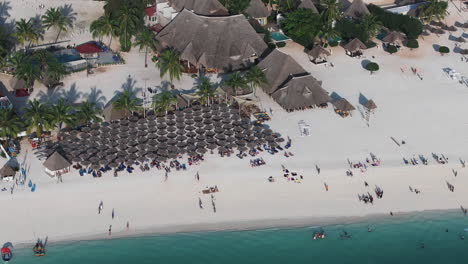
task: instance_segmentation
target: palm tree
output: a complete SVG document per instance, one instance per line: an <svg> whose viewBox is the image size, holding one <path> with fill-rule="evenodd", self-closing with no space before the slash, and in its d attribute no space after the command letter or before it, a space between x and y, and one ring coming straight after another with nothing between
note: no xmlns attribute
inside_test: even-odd
<svg viewBox="0 0 468 264"><path fill-rule="evenodd" d="M100 17L96 20L91 23L90 28L93 38L95 38L105 36L109 36L110 38L108 46L110 47L112 42L113 36L115 36L117 31L118 27L114 20L112 18L110 14L106 13L104 15Z"/></svg>
<svg viewBox="0 0 468 264"><path fill-rule="evenodd" d="M320 0L320 4L324 7L324 9L321 14L322 21L327 24L331 26L339 17L340 15L340 8L341 4L336 0Z"/></svg>
<svg viewBox="0 0 468 264"><path fill-rule="evenodd" d="M170 106L176 103L176 99L172 94L172 93L168 91L165 91L160 93L153 96L153 99L152 106L156 111L160 112L165 111L166 113Z"/></svg>
<svg viewBox="0 0 468 264"><path fill-rule="evenodd" d="M439 21L444 19L447 14L447 11L448 3L444 1L436 0L430 0L425 4L423 4L422 17L424 17L424 20L429 21L433 19L435 19Z"/></svg>
<svg viewBox="0 0 468 264"><path fill-rule="evenodd" d="M22 123L19 118L15 113L13 110L7 109L0 109L0 137L9 139L12 138L16 138L18 133L21 132Z"/></svg>
<svg viewBox="0 0 468 264"><path fill-rule="evenodd" d="M30 18L27 22L25 19L20 19L20 20L16 22L16 30L15 34L14 34L18 42L23 45L27 42L29 42L28 47L30 47L32 43L37 43L37 42L42 36L41 32L38 31L35 27L32 20Z"/></svg>
<svg viewBox="0 0 468 264"><path fill-rule="evenodd" d="M338 31L333 28L330 24L322 24L322 25L318 31L317 33L317 37L321 40L320 41L321 46L325 46L325 44L328 44L329 39L333 39L339 36L339 35Z"/></svg>
<svg viewBox="0 0 468 264"><path fill-rule="evenodd" d="M143 25L141 25L142 15L141 17L142 10L135 6L128 3L121 5L118 12L118 22L117 20L121 40L122 50L129 50L131 47L131 43L130 43L132 35L139 30L139 27ZM122 43L122 37L123 39L123 46Z"/></svg>
<svg viewBox="0 0 468 264"><path fill-rule="evenodd" d="M156 64L157 68L159 68L160 72L160 76L161 78L168 73L170 78L171 82L175 79L180 80L184 68L182 64L180 62L180 57L178 52L174 50L170 49L168 49L163 52L160 56Z"/></svg>
<svg viewBox="0 0 468 264"><path fill-rule="evenodd" d="M246 80L241 76L239 72L234 72L234 73L229 75L227 79L224 83L227 86L231 87L236 95L238 94L238 90L243 90L248 88L248 84Z"/></svg>
<svg viewBox="0 0 468 264"><path fill-rule="evenodd" d="M48 30L52 27L56 28L58 31L55 42L57 42L60 34L63 31L67 31L68 27L70 27L72 23L70 18L62 14L61 10L58 8L49 8L46 12L42 17L42 22L46 29Z"/></svg>
<svg viewBox="0 0 468 264"><path fill-rule="evenodd" d="M81 103L77 110L76 115L77 121L86 123L86 125L90 125L88 124L93 121L95 122L99 122L102 120L100 116L100 110L96 105L95 103L87 101Z"/></svg>
<svg viewBox="0 0 468 264"><path fill-rule="evenodd" d="M267 81L266 77L264 73L259 67L255 65L251 68L249 70L246 74L247 83L249 84L253 91L255 95L255 89L263 84L267 83Z"/></svg>
<svg viewBox="0 0 468 264"><path fill-rule="evenodd" d="M42 77L43 81L44 84L49 87L49 86L54 85L60 82L60 81L67 73L65 65L61 63L55 58L52 60L48 61L48 64L47 64L44 72Z"/></svg>
<svg viewBox="0 0 468 264"><path fill-rule="evenodd" d="M364 32L366 32L370 39L377 35L382 25L382 23L378 20L376 16L372 14L367 14L361 18L360 26Z"/></svg>
<svg viewBox="0 0 468 264"><path fill-rule="evenodd" d="M145 68L148 66L147 61L148 48L155 50L156 48L156 44L157 40L155 38L153 33L150 29L146 28L145 28L137 34L135 40L134 46L138 46L140 50L141 51L144 47L145 51Z"/></svg>
<svg viewBox="0 0 468 264"><path fill-rule="evenodd" d="M28 101L27 107L24 110L24 116L27 122L27 132L30 133L34 130L40 138L43 131L47 130L52 127L50 124L51 117L50 110L47 105L40 102L36 99L32 101Z"/></svg>
<svg viewBox="0 0 468 264"><path fill-rule="evenodd" d="M67 126L71 126L75 125L76 121L74 117L73 111L73 107L65 103L64 99L60 98L57 102L56 104L51 106L50 113L52 118L52 122L54 125L58 125L59 131L62 129L63 124L66 124Z"/></svg>
<svg viewBox="0 0 468 264"><path fill-rule="evenodd" d="M41 72L40 65L36 62L30 58L24 58L18 66L13 74L17 79L25 81L26 87L29 88L33 88L34 83L35 81L40 79L41 77Z"/></svg>
<svg viewBox="0 0 468 264"><path fill-rule="evenodd" d="M130 91L126 90L120 93L119 93L115 99L112 103L116 110L124 110L128 111L132 113L139 110L140 108L140 100L136 98L135 94Z"/></svg>
<svg viewBox="0 0 468 264"><path fill-rule="evenodd" d="M200 84L198 85L198 89L196 93L196 95L200 96L200 100L202 104L210 104L210 98L214 97L214 92L213 85L207 77L202 77L201 80Z"/></svg>

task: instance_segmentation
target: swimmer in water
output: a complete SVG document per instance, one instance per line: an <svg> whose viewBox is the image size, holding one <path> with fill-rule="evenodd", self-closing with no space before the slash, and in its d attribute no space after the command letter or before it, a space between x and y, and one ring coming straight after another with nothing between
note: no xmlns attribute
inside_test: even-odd
<svg viewBox="0 0 468 264"><path fill-rule="evenodd" d="M372 232L373 230L369 225L368 230L368 232Z"/></svg>
<svg viewBox="0 0 468 264"><path fill-rule="evenodd" d="M465 236L464 238L464 235L460 235L460 240L464 240Z"/></svg>
<svg viewBox="0 0 468 264"><path fill-rule="evenodd" d="M425 244L423 243L421 243L420 247L424 249L425 248Z"/></svg>

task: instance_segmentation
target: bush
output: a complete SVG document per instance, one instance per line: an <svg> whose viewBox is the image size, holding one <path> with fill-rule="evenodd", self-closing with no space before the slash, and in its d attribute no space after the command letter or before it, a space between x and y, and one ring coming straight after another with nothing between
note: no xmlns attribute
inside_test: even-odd
<svg viewBox="0 0 468 264"><path fill-rule="evenodd" d="M372 48L378 45L374 42L369 40L370 41L368 41L364 43L368 49Z"/></svg>
<svg viewBox="0 0 468 264"><path fill-rule="evenodd" d="M276 48L276 45L273 43L268 43L268 48L272 50Z"/></svg>
<svg viewBox="0 0 468 264"><path fill-rule="evenodd" d="M277 42L276 45L278 48L281 48L286 46L286 43L284 42Z"/></svg>
<svg viewBox="0 0 468 264"><path fill-rule="evenodd" d="M329 41L328 44L330 47L335 47L339 45L338 41L332 40L334 41Z"/></svg>
<svg viewBox="0 0 468 264"><path fill-rule="evenodd" d="M372 75L372 73L379 70L379 65L377 63L371 62L369 63L365 66L366 70L370 71Z"/></svg>
<svg viewBox="0 0 468 264"><path fill-rule="evenodd" d="M369 38L367 32L363 30L363 27L358 24L352 22L347 19L340 19L336 24L335 28L338 33L339 33L340 37L344 39L349 40L356 38L357 38L364 42L364 43L368 42Z"/></svg>
<svg viewBox="0 0 468 264"><path fill-rule="evenodd" d="M415 39L409 39L406 44L407 47L411 49L418 48L419 48L419 44L417 40Z"/></svg>
<svg viewBox="0 0 468 264"><path fill-rule="evenodd" d="M421 21L416 18L406 15L392 13L374 5L370 4L368 8L371 13L376 16L378 20L382 23L383 26L387 28L391 31L399 31L405 33L409 39L416 39L421 34L423 30L423 26Z"/></svg>
<svg viewBox="0 0 468 264"><path fill-rule="evenodd" d="M445 54L446 54L450 52L449 48L445 46L441 46L441 48L440 46L438 50L442 55Z"/></svg>
<svg viewBox="0 0 468 264"><path fill-rule="evenodd" d="M391 54L396 53L398 50L396 46L392 45L388 45L386 50Z"/></svg>

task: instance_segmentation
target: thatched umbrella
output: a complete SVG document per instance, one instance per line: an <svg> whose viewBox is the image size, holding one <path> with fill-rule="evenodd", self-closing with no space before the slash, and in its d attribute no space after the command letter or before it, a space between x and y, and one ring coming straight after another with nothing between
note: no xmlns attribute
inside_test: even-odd
<svg viewBox="0 0 468 264"><path fill-rule="evenodd" d="M170 139L167 141L167 144L172 145L178 144L176 143L178 142L174 139Z"/></svg>
<svg viewBox="0 0 468 264"><path fill-rule="evenodd" d="M244 140L239 140L235 142L237 145L242 146L246 145L248 143Z"/></svg>
<svg viewBox="0 0 468 264"><path fill-rule="evenodd" d="M467 41L462 37L461 36L459 37L454 39L454 41L462 43L465 43Z"/></svg>
<svg viewBox="0 0 468 264"><path fill-rule="evenodd" d="M184 123L186 119L183 117L178 117L174 120L178 123Z"/></svg>
<svg viewBox="0 0 468 264"><path fill-rule="evenodd" d="M194 138L188 138L186 141L187 144L194 144L198 141Z"/></svg>
<svg viewBox="0 0 468 264"><path fill-rule="evenodd" d="M204 119L203 122L205 124L212 124L213 122L213 120L211 119Z"/></svg>
<svg viewBox="0 0 468 264"><path fill-rule="evenodd" d="M74 157L74 159L73 157L71 161L73 162L77 162L78 163L82 161L83 160L79 157Z"/></svg>
<svg viewBox="0 0 468 264"><path fill-rule="evenodd" d="M229 118L230 118L231 114L227 112L223 113L222 112L221 117L223 117L224 119Z"/></svg>
<svg viewBox="0 0 468 264"><path fill-rule="evenodd" d="M156 158L156 154L151 152L149 153L148 153L144 156L151 159L152 159Z"/></svg>
<svg viewBox="0 0 468 264"><path fill-rule="evenodd" d="M157 147L159 148L157 149L167 149L168 148L168 144L167 144L163 142L161 143L159 143Z"/></svg>
<svg viewBox="0 0 468 264"><path fill-rule="evenodd" d="M128 146L134 146L138 145L138 142L137 142L133 140L129 141L127 143Z"/></svg>
<svg viewBox="0 0 468 264"><path fill-rule="evenodd" d="M214 138L208 137L206 138L206 142L211 144L216 142L216 140Z"/></svg>
<svg viewBox="0 0 468 264"><path fill-rule="evenodd" d="M205 124L200 122L198 123L197 123L193 126L200 128L205 126Z"/></svg>
<svg viewBox="0 0 468 264"><path fill-rule="evenodd" d="M186 132L185 129L180 129L176 131L176 134L181 135L185 135Z"/></svg>
<svg viewBox="0 0 468 264"><path fill-rule="evenodd" d="M197 152L201 154L203 154L207 152L208 151L204 148L197 148L196 151Z"/></svg>
<svg viewBox="0 0 468 264"><path fill-rule="evenodd" d="M135 163L135 161L130 159L125 161L125 165L130 166L134 165Z"/></svg>
<svg viewBox="0 0 468 264"><path fill-rule="evenodd" d="M232 129L233 127L233 125L228 123L228 124L223 125L222 128L225 129Z"/></svg>
<svg viewBox="0 0 468 264"><path fill-rule="evenodd" d="M197 149L195 145L188 145L187 148L188 151L193 151Z"/></svg>
<svg viewBox="0 0 468 264"><path fill-rule="evenodd" d="M93 164L89 167L94 170L99 170L101 167L101 165L97 164Z"/></svg>
<svg viewBox="0 0 468 264"><path fill-rule="evenodd" d="M206 132L203 128L199 128L194 131L198 134L204 134Z"/></svg>
<svg viewBox="0 0 468 264"><path fill-rule="evenodd" d="M134 147L131 147L127 149L127 152L132 153L134 153L138 151L138 149Z"/></svg>
<svg viewBox="0 0 468 264"><path fill-rule="evenodd" d="M197 135L195 139L199 141L203 141L206 140L206 137L202 135Z"/></svg>
<svg viewBox="0 0 468 264"><path fill-rule="evenodd" d="M224 131L224 129L220 127L215 127L214 132L220 134L218 133L223 133Z"/></svg>
<svg viewBox="0 0 468 264"><path fill-rule="evenodd" d="M166 128L168 126L166 124L162 123L158 123L156 127L161 130Z"/></svg>
<svg viewBox="0 0 468 264"><path fill-rule="evenodd" d="M158 150L158 148L157 147L152 145L148 145L146 149L148 152L153 152Z"/></svg>
<svg viewBox="0 0 468 264"><path fill-rule="evenodd" d="M234 120L232 123L232 125L237 126L239 126L243 123L239 120Z"/></svg>
<svg viewBox="0 0 468 264"><path fill-rule="evenodd" d="M211 150L215 149L216 147L217 149L217 145L215 144L210 144L206 146L208 147L207 148Z"/></svg>
<svg viewBox="0 0 468 264"><path fill-rule="evenodd" d="M197 134L195 132L191 131L189 132L188 133L187 131L186 136L191 137L195 137Z"/></svg>
<svg viewBox="0 0 468 264"><path fill-rule="evenodd" d="M222 120L222 117L217 115L214 116L213 115L211 119L215 121L219 121Z"/></svg>
<svg viewBox="0 0 468 264"><path fill-rule="evenodd" d="M156 116L152 114L148 115L147 115L146 119L152 121L156 119Z"/></svg>
<svg viewBox="0 0 468 264"><path fill-rule="evenodd" d="M107 165L112 168L116 168L120 165L115 162L112 162Z"/></svg>
<svg viewBox="0 0 468 264"><path fill-rule="evenodd" d="M171 126L175 126L177 122L174 120L167 120L166 123L166 125Z"/></svg>
<svg viewBox="0 0 468 264"><path fill-rule="evenodd" d="M183 135L180 135L176 137L176 140L180 141L184 141L188 138L187 137Z"/></svg>
<svg viewBox="0 0 468 264"><path fill-rule="evenodd" d="M186 125L183 123L177 123L176 126L176 128L180 129L184 129Z"/></svg>
<svg viewBox="0 0 468 264"><path fill-rule="evenodd" d="M229 143L227 141L223 140L218 140L216 143L217 145L221 146L225 146Z"/></svg>
<svg viewBox="0 0 468 264"><path fill-rule="evenodd" d="M174 132L178 129L175 127L171 126L167 128L167 131L172 132Z"/></svg>
<svg viewBox="0 0 468 264"><path fill-rule="evenodd" d="M90 165L91 163L91 162L87 160L84 160L80 162L81 165L86 167Z"/></svg>
<svg viewBox="0 0 468 264"><path fill-rule="evenodd" d="M232 130L225 130L224 134L228 136L230 136L234 135L234 131Z"/></svg>
<svg viewBox="0 0 468 264"><path fill-rule="evenodd" d="M158 142L165 142L169 139L165 136L159 136L157 139Z"/></svg>
<svg viewBox="0 0 468 264"><path fill-rule="evenodd" d="M214 126L212 125L207 125L203 128L208 131L209 130L213 130Z"/></svg>
<svg viewBox="0 0 468 264"><path fill-rule="evenodd" d="M125 160L125 157L119 157L115 159L115 162L120 163L118 164L125 162L126 158Z"/></svg>
<svg viewBox="0 0 468 264"><path fill-rule="evenodd" d="M241 132L245 129L239 126L236 126L232 129L236 132Z"/></svg>
<svg viewBox="0 0 468 264"><path fill-rule="evenodd" d="M192 126L188 126L184 128L186 129L184 130L191 131L192 131L196 129L196 127Z"/></svg>
<svg viewBox="0 0 468 264"><path fill-rule="evenodd" d="M186 119L184 123L187 125L192 125L196 122L192 119Z"/></svg>
<svg viewBox="0 0 468 264"><path fill-rule="evenodd" d="M120 123L121 126L125 126L129 125L130 121L125 119L123 120L121 120Z"/></svg>
<svg viewBox="0 0 468 264"><path fill-rule="evenodd" d="M208 131L204 134L209 137L212 137L217 134L213 131Z"/></svg>
<svg viewBox="0 0 468 264"><path fill-rule="evenodd" d="M159 135L166 135L167 133L167 131L162 129L158 130L156 133Z"/></svg>
<svg viewBox="0 0 468 264"><path fill-rule="evenodd" d="M176 138L177 136L177 134L175 133L168 133L166 136L169 138Z"/></svg>
<svg viewBox="0 0 468 264"><path fill-rule="evenodd" d="M188 145L186 144L188 143L181 141L179 141L176 145L177 147L182 148Z"/></svg>
<svg viewBox="0 0 468 264"><path fill-rule="evenodd" d="M153 127L157 125L157 122L154 120L150 120L149 122L148 120L147 126L149 127Z"/></svg>
<svg viewBox="0 0 468 264"><path fill-rule="evenodd" d="M245 137L246 136L242 133L236 133L235 136L236 138L241 139Z"/></svg>

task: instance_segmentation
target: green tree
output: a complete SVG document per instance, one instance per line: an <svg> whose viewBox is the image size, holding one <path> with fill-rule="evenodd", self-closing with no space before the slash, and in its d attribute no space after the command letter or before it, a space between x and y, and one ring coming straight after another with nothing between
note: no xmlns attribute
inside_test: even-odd
<svg viewBox="0 0 468 264"><path fill-rule="evenodd" d="M318 37L320 40L322 46L325 46L325 44L328 44L329 40L337 38L339 35L338 31L333 27L327 24L322 24L321 28L318 31L316 37Z"/></svg>
<svg viewBox="0 0 468 264"><path fill-rule="evenodd" d="M52 119L49 108L47 105L40 102L36 99L32 101L28 101L27 107L24 110L24 116L26 120L27 124L27 132L30 133L34 130L41 138L42 133L53 127L50 122Z"/></svg>
<svg viewBox="0 0 468 264"><path fill-rule="evenodd" d="M210 99L214 97L214 92L213 85L207 77L203 77L200 79L200 83L198 86L198 90L196 91L196 95L200 96L200 100L202 104L210 104Z"/></svg>
<svg viewBox="0 0 468 264"><path fill-rule="evenodd" d="M51 118L52 124L58 126L58 129L61 130L64 124L68 126L73 126L76 124L76 120L74 116L74 111L73 107L66 103L63 98L60 98L57 102L57 103L51 106L50 109Z"/></svg>
<svg viewBox="0 0 468 264"><path fill-rule="evenodd" d="M118 110L123 110L128 111L132 113L139 110L140 108L140 101L135 95L133 92L126 90L120 93L119 93L115 99L112 103L114 107Z"/></svg>
<svg viewBox="0 0 468 264"><path fill-rule="evenodd" d="M232 88L236 96L238 95L238 91L247 89L249 87L247 81L243 78L239 72L235 72L231 74L230 74L224 83L227 86Z"/></svg>
<svg viewBox="0 0 468 264"><path fill-rule="evenodd" d="M72 21L70 17L64 15L60 9L58 8L49 8L42 17L42 22L45 28L48 30L53 27L54 28L59 31L58 32L55 41L56 42L57 42L61 32L63 31L67 31L68 28L72 26Z"/></svg>
<svg viewBox="0 0 468 264"><path fill-rule="evenodd" d="M263 71L257 66L253 66L253 67L249 69L249 70L246 74L246 78L247 82L250 86L255 94L256 88L259 87L264 84L267 83L267 80L265 75Z"/></svg>
<svg viewBox="0 0 468 264"><path fill-rule="evenodd" d="M323 22L331 26L335 20L336 21L340 16L341 11L341 3L336 0L320 0L320 4L323 8L323 10L321 14L320 14L322 22Z"/></svg>
<svg viewBox="0 0 468 264"><path fill-rule="evenodd" d="M13 74L17 79L25 81L26 87L27 88L33 88L35 80L40 80L41 76L41 72L40 65L35 61L31 58L24 58L17 66L17 67L13 73Z"/></svg>
<svg viewBox="0 0 468 264"><path fill-rule="evenodd" d="M103 120L100 116L100 110L96 105L95 103L87 101L86 101L82 103L81 103L77 109L76 115L77 119L78 122L82 122L88 125L92 122L99 122Z"/></svg>
<svg viewBox="0 0 468 264"><path fill-rule="evenodd" d="M250 4L250 0L221 0L220 3L230 11L228 12L232 15L240 14L244 12L249 6Z"/></svg>
<svg viewBox="0 0 468 264"><path fill-rule="evenodd" d="M129 3L125 3L119 8L118 12L118 16L115 18L117 22L121 45L122 50L126 51L130 50L131 46L131 39L140 29L143 25L143 11L137 7Z"/></svg>
<svg viewBox="0 0 468 264"><path fill-rule="evenodd" d="M169 107L176 103L176 99L172 94L172 93L168 91L165 91L160 93L153 96L152 101L153 99L152 106L157 112L161 112L163 111L167 113Z"/></svg>
<svg viewBox="0 0 468 264"><path fill-rule="evenodd" d="M171 49L166 49L160 56L156 64L157 67L160 71L160 77L162 78L167 74L169 74L169 79L170 77L171 82L175 79L180 80L184 68L182 64L180 62L180 57L179 53L175 50Z"/></svg>
<svg viewBox="0 0 468 264"><path fill-rule="evenodd" d="M14 111L9 109L0 109L0 137L3 138L11 139L12 138L16 138L18 133L20 133L23 125L21 121Z"/></svg>
<svg viewBox="0 0 468 264"><path fill-rule="evenodd" d="M109 37L109 43L108 45L110 48L114 35L115 37L118 29L118 26L109 13L105 13L104 15L100 17L96 20L91 23L90 27L90 31L92 34L93 38L100 38L104 36Z"/></svg>
<svg viewBox="0 0 468 264"><path fill-rule="evenodd" d="M304 46L308 47L312 43L314 38L317 34L322 24L319 15L315 14L312 10L308 9L299 9L295 11L288 14L284 20L281 28L285 31L286 35L290 36L294 41L299 43Z"/></svg>
<svg viewBox="0 0 468 264"><path fill-rule="evenodd" d="M37 50L32 57L33 59L33 63L39 65L41 72L41 79L44 84L49 87L59 82L64 77L66 73L66 69L64 64L59 61L52 53L46 50Z"/></svg>
<svg viewBox="0 0 468 264"><path fill-rule="evenodd" d="M28 47L29 48L30 47L32 43L37 43L42 37L42 33L38 30L35 27L32 20L30 18L27 22L25 19L20 19L20 20L16 22L16 31L14 35L15 35L16 39L20 44L25 45L26 42L29 42Z"/></svg>
<svg viewBox="0 0 468 264"><path fill-rule="evenodd" d="M284 13L289 13L294 11L295 10L296 10L297 1L293 0L279 0L278 3L278 10Z"/></svg>
<svg viewBox="0 0 468 264"><path fill-rule="evenodd" d="M375 37L379 31L382 26L382 24L375 15L371 14L367 14L362 17L360 24L360 28L365 32L368 37L368 39Z"/></svg>
<svg viewBox="0 0 468 264"><path fill-rule="evenodd" d="M423 4L423 9L421 15L425 21L429 21L433 19L435 19L439 21L444 19L445 18L447 14L448 2L437 0L430 0L425 4Z"/></svg>
<svg viewBox="0 0 468 264"><path fill-rule="evenodd" d="M147 60L148 49L155 50L157 41L153 33L150 29L146 28L145 28L137 34L135 40L134 46L138 46L140 50L145 49L145 69L148 65Z"/></svg>
<svg viewBox="0 0 468 264"><path fill-rule="evenodd" d="M377 63L371 62L369 63L364 67L369 71L370 71L371 75L374 72L379 70L379 65Z"/></svg>

